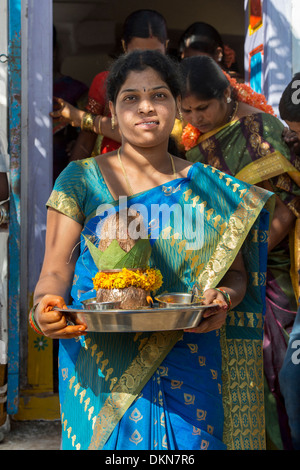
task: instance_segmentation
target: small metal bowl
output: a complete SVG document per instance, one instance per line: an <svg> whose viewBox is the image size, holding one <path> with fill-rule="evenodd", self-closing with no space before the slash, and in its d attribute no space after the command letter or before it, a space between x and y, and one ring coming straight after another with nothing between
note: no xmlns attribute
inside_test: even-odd
<svg viewBox="0 0 300 470"><path fill-rule="evenodd" d="M120 301L98 302L96 298L91 298L93 299L88 299L82 302L84 306L87 310L95 310L99 311L102 310L106 310L119 309L120 307L121 301Z"/></svg>
<svg viewBox="0 0 300 470"><path fill-rule="evenodd" d="M190 293L166 293L160 295L154 298L159 302L160 307L169 308L188 306L194 305L195 304L199 302L191 303L192 298L192 294Z"/></svg>

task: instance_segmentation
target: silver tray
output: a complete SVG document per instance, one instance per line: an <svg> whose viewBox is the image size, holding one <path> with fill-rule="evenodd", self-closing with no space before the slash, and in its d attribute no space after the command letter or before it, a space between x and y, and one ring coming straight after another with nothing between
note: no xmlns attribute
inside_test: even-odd
<svg viewBox="0 0 300 470"><path fill-rule="evenodd" d="M64 309L54 308L62 313L70 316L71 321L77 318L87 325L87 331L94 332L133 332L178 330L197 327L202 319L203 311L208 308L216 307L216 304L209 305L197 305L180 307L166 308L155 307L135 310L125 310L119 309L105 310L71 309L73 308Z"/></svg>

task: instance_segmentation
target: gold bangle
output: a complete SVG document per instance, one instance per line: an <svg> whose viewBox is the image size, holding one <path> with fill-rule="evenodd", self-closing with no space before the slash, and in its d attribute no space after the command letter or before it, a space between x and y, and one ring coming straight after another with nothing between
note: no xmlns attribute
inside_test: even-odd
<svg viewBox="0 0 300 470"><path fill-rule="evenodd" d="M81 120L81 129L85 131L89 131L94 132L94 122L97 115L94 115L90 113L84 113Z"/></svg>
<svg viewBox="0 0 300 470"><path fill-rule="evenodd" d="M224 297L227 304L228 311L231 310L232 304L231 298L228 292L227 293L224 289L215 287L214 290L216 290L220 292Z"/></svg>

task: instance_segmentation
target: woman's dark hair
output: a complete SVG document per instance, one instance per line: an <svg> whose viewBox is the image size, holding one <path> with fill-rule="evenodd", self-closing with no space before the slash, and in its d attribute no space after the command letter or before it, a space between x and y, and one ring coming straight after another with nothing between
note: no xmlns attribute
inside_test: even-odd
<svg viewBox="0 0 300 470"><path fill-rule="evenodd" d="M279 104L279 110L281 119L285 120L292 122L300 122L300 73L296 73L291 82L287 86L284 91L281 97Z"/></svg>
<svg viewBox="0 0 300 470"><path fill-rule="evenodd" d="M107 94L109 100L115 103L119 91L131 71L143 71L149 67L155 70L161 77L164 82L168 85L173 96L176 98L181 95L181 83L178 65L174 60L158 51L152 50L145 50L143 51L137 50L121 56L113 63L107 80Z"/></svg>
<svg viewBox="0 0 300 470"><path fill-rule="evenodd" d="M230 84L223 71L211 57L205 56L194 56L185 59L180 63L180 67L183 85L182 86L182 96L195 95L199 100L220 99L223 97L225 90Z"/></svg>
<svg viewBox="0 0 300 470"><path fill-rule="evenodd" d="M224 53L224 46L223 41L219 33L214 27L209 24L202 22L195 22L187 28L181 37L179 44L179 50L180 54L187 48L191 48L203 53L208 54L212 57L215 53L217 48L220 47Z"/></svg>
<svg viewBox="0 0 300 470"><path fill-rule="evenodd" d="M141 38L149 38L154 37L158 39L162 44L166 43L168 38L166 20L161 14L154 10L146 9L142 9L132 12L126 19L124 23L122 37L126 47L128 45L132 38L136 37Z"/></svg>

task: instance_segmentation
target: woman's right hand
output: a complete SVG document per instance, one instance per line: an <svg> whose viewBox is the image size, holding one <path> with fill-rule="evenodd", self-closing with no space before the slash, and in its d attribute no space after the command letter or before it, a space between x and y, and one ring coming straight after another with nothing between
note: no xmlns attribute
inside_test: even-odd
<svg viewBox="0 0 300 470"><path fill-rule="evenodd" d="M40 301L35 309L34 316L37 323L44 335L53 339L65 339L74 338L86 334L86 325L77 318L73 319L74 325L68 324L68 310L64 300L62 297L53 295L45 295ZM56 310L52 310L54 306L66 310L66 314Z"/></svg>
<svg viewBox="0 0 300 470"><path fill-rule="evenodd" d="M53 100L54 106L54 110L49 115L54 119L62 119L74 127L81 127L81 119L84 112L81 110L75 107L61 98L54 97Z"/></svg>

